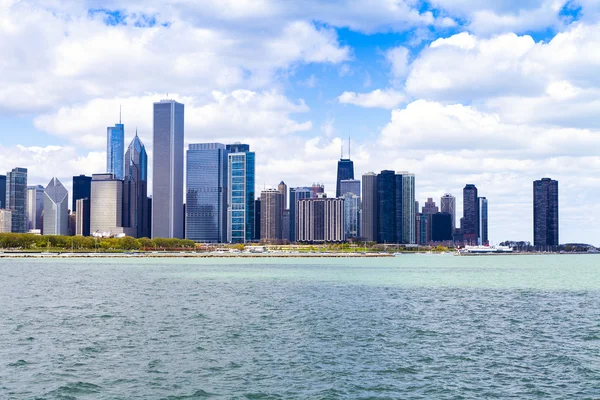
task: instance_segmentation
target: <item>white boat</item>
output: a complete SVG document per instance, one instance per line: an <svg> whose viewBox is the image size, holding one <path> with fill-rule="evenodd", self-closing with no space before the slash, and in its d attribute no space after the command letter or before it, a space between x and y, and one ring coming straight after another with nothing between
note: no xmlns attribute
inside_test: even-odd
<svg viewBox="0 0 600 400"><path fill-rule="evenodd" d="M458 249L457 251L459 255L466 254L501 254L512 253L513 251L512 247L506 246L483 246L466 246L462 249Z"/></svg>

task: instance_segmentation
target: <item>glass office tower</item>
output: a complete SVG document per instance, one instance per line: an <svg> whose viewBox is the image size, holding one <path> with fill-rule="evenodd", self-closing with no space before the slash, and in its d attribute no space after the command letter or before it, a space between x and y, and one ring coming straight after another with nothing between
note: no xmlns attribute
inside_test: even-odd
<svg viewBox="0 0 600 400"><path fill-rule="evenodd" d="M341 180L354 180L354 171L353 162L349 159L344 159L342 158L338 161L337 172L336 197L339 197L345 193L341 193Z"/></svg>
<svg viewBox="0 0 600 400"><path fill-rule="evenodd" d="M44 195L45 188L40 185L35 186L31 186L27 188L27 227L28 231L33 230L41 230L43 225Z"/></svg>
<svg viewBox="0 0 600 400"><path fill-rule="evenodd" d="M107 153L106 172L114 174L116 179L123 179L124 175L124 125L119 122L113 127L107 127Z"/></svg>
<svg viewBox="0 0 600 400"><path fill-rule="evenodd" d="M558 181L547 178L543 178L533 182L533 207L534 213L533 217L534 229L534 246L559 246L559 214Z"/></svg>
<svg viewBox="0 0 600 400"><path fill-rule="evenodd" d="M128 147L125 157L125 167L126 171L123 189L123 227L131 228L132 234L136 237L149 237L150 233L147 222L148 218L147 193L147 170L148 159L144 144L139 138L136 129L136 135Z"/></svg>
<svg viewBox="0 0 600 400"><path fill-rule="evenodd" d="M68 235L69 230L68 223L68 191L57 178L53 178L47 186L44 192L44 235Z"/></svg>
<svg viewBox="0 0 600 400"><path fill-rule="evenodd" d="M184 238L183 184L184 176L184 105L172 100L163 100L154 104L153 115L153 174L152 238Z"/></svg>
<svg viewBox="0 0 600 400"><path fill-rule="evenodd" d="M6 189L7 191L6 184L6 176L4 175L0 175L0 209L5 209L6 207Z"/></svg>
<svg viewBox="0 0 600 400"><path fill-rule="evenodd" d="M227 242L227 194L228 180L227 176L228 164L228 151L225 145L220 143L202 143L200 144L190 144L187 153L187 165L186 180L187 184L186 199L186 238L197 242L210 243L218 243Z"/></svg>
<svg viewBox="0 0 600 400"><path fill-rule="evenodd" d="M12 212L12 220L11 224L13 233L23 233L27 232L27 212L26 208L27 184L27 169L18 167L7 173L6 178L6 208Z"/></svg>
<svg viewBox="0 0 600 400"><path fill-rule="evenodd" d="M249 145L245 144L235 143L227 146L228 156L228 242L235 243L244 243L254 240L255 219L255 153L249 151Z"/></svg>

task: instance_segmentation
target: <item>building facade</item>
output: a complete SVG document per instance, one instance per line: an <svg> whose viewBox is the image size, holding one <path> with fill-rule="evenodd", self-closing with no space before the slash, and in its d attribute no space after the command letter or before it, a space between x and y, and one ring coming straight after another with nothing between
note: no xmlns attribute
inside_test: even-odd
<svg viewBox="0 0 600 400"><path fill-rule="evenodd" d="M534 239L534 246L538 247L559 246L559 206L558 181L547 178L543 178L533 182L533 207Z"/></svg>
<svg viewBox="0 0 600 400"><path fill-rule="evenodd" d="M474 184L467 184L463 190L463 216L461 228L461 232L465 243L474 245L478 243L479 227L479 214L478 191Z"/></svg>
<svg viewBox="0 0 600 400"><path fill-rule="evenodd" d="M75 228L75 235L80 236L90 236L90 222L89 218L90 214L90 199L88 198L77 199L77 206Z"/></svg>
<svg viewBox="0 0 600 400"><path fill-rule="evenodd" d="M11 210L12 228L12 233L23 233L27 232L27 169L18 167L7 173L6 178L6 209Z"/></svg>
<svg viewBox="0 0 600 400"><path fill-rule="evenodd" d="M94 174L92 177L90 207L90 230L92 235L109 235L123 232L122 222L123 220L122 215L123 185L123 181L115 178L114 174Z"/></svg>
<svg viewBox="0 0 600 400"><path fill-rule="evenodd" d="M344 200L344 224L345 240L357 238L361 236L361 197L348 192L342 195L342 199Z"/></svg>
<svg viewBox="0 0 600 400"><path fill-rule="evenodd" d="M44 235L69 235L69 215L68 192L61 182L57 178L53 178L48 184L44 192Z"/></svg>
<svg viewBox="0 0 600 400"><path fill-rule="evenodd" d="M6 180L6 176L4 175L0 175L0 209L6 209L6 197L7 193Z"/></svg>
<svg viewBox="0 0 600 400"><path fill-rule="evenodd" d="M92 178L90 176L81 175L77 176L73 176L72 185L72 210L77 212L77 200L86 198L89 199L91 195L91 182Z"/></svg>
<svg viewBox="0 0 600 400"><path fill-rule="evenodd" d="M187 155L186 180L187 184L186 197L186 238L197 242L212 243L222 243L227 242L227 198L228 178L227 174L228 162L228 151L225 145L220 143L203 143L199 144L189 144Z"/></svg>
<svg viewBox="0 0 600 400"><path fill-rule="evenodd" d="M120 122L113 127L107 127L107 143L106 154L107 158L106 165L106 172L114 174L117 179L124 179L124 125Z"/></svg>
<svg viewBox="0 0 600 400"><path fill-rule="evenodd" d="M416 218L415 183L415 178L414 174L406 172L402 172L402 196L403 222L402 239L402 243L409 244L416 244L416 228L415 230Z"/></svg>
<svg viewBox="0 0 600 400"><path fill-rule="evenodd" d="M12 230L12 213L10 210L6 209L0 209L0 233L10 233Z"/></svg>
<svg viewBox="0 0 600 400"><path fill-rule="evenodd" d="M317 198L320 196L318 195L324 194L324 184L318 183L312 183L314 184L310 187L311 197L312 198Z"/></svg>
<svg viewBox="0 0 600 400"><path fill-rule="evenodd" d="M296 242L296 234L297 212L297 204L299 200L312 198L312 193L311 188L307 187L298 187L294 188L290 188L289 193L289 219L290 223L289 234L289 242Z"/></svg>
<svg viewBox="0 0 600 400"><path fill-rule="evenodd" d="M396 180L396 175L394 171L390 170L382 170L377 178L378 197L378 237L377 241L380 243L399 243L397 235L399 231L401 235L402 230L397 228L397 220L402 224L402 218L398 219L396 211L399 210L401 216L402 208L397 205ZM400 203L401 205L401 196Z"/></svg>
<svg viewBox="0 0 600 400"><path fill-rule="evenodd" d="M445 213L436 213L428 215L431 220L430 224L431 228L431 242L449 242L453 240L452 219L451 214Z"/></svg>
<svg viewBox="0 0 600 400"><path fill-rule="evenodd" d="M184 172L184 105L172 100L163 100L153 105L153 184L152 231L152 238L184 238L184 213L183 206Z"/></svg>
<svg viewBox="0 0 600 400"><path fill-rule="evenodd" d="M125 157L125 176L123 190L123 226L131 228L132 236L139 238L144 237L150 237L150 231L147 223L148 217L147 195L148 175L148 159L144 144L139 138L136 129L136 135L128 147Z"/></svg>
<svg viewBox="0 0 600 400"><path fill-rule="evenodd" d="M261 192L260 202L261 206L260 221L261 219L260 236L260 240L268 242L276 242L282 239L282 214L283 197L278 189L269 189Z"/></svg>
<svg viewBox="0 0 600 400"><path fill-rule="evenodd" d="M438 213L439 209L435 203L432 198L428 198L423 207L421 211L423 215L432 215ZM432 225L433 219L428 217L425 233L426 238L425 243L429 243L432 239Z"/></svg>
<svg viewBox="0 0 600 400"><path fill-rule="evenodd" d="M341 196L345 195L346 193L350 193L360 197L361 195L361 184L360 180L351 179L347 179L345 180L341 180L340 183L340 190Z"/></svg>
<svg viewBox="0 0 600 400"><path fill-rule="evenodd" d="M361 235L365 241L376 242L378 237L378 185L377 174L370 172L362 175L362 212L361 216L362 220L361 227Z"/></svg>
<svg viewBox="0 0 600 400"><path fill-rule="evenodd" d="M255 153L250 151L249 144L234 143L225 147L229 150L228 159L228 216L227 220L228 226L227 233L229 243L244 243L255 240L255 212L254 208L255 204Z"/></svg>
<svg viewBox="0 0 600 400"><path fill-rule="evenodd" d="M450 214L452 219L452 229L454 234L456 227L456 198L452 195L447 193L442 196L440 200L440 212Z"/></svg>
<svg viewBox="0 0 600 400"><path fill-rule="evenodd" d="M336 193L336 197L340 197L343 193L341 191L341 180L354 180L354 171L353 160L341 158L338 162L337 168Z"/></svg>
<svg viewBox="0 0 600 400"><path fill-rule="evenodd" d="M297 206L296 236L298 242L316 243L331 242L342 242L345 240L344 207L344 200L339 198L332 199L332 198L321 197L316 199L302 199L298 201Z"/></svg>
<svg viewBox="0 0 600 400"><path fill-rule="evenodd" d="M478 222L479 230L479 234L478 236L479 240L478 245L489 245L488 232L488 201L486 197L478 197L478 210L479 224Z"/></svg>
<svg viewBox="0 0 600 400"><path fill-rule="evenodd" d="M281 181L278 186L277 190L281 193L282 197L282 211L285 210L289 209L288 200L288 188L284 181Z"/></svg>
<svg viewBox="0 0 600 400"><path fill-rule="evenodd" d="M45 190L43 186L39 185L35 186L29 186L27 189L27 231L40 230L40 233L42 233L43 224L44 196L44 192Z"/></svg>

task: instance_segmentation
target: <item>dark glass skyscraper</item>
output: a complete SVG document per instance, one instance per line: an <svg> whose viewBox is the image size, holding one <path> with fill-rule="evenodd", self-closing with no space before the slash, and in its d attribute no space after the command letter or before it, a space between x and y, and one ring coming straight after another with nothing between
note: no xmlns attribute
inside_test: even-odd
<svg viewBox="0 0 600 400"><path fill-rule="evenodd" d="M144 144L140 140L136 130L136 134L129 146L125 156L125 168L126 172L124 181L123 192L123 227L130 228L135 237L150 237L150 232L147 224L148 216L147 218L148 210L147 203L148 159Z"/></svg>
<svg viewBox="0 0 600 400"><path fill-rule="evenodd" d="M462 228L463 240L468 243L475 245L478 243L479 231L479 205L477 188L472 184L467 184L463 190L463 213Z"/></svg>
<svg viewBox="0 0 600 400"><path fill-rule="evenodd" d="M106 172L114 174L117 179L123 179L124 175L124 125L119 122L113 127L107 127L107 155Z"/></svg>
<svg viewBox="0 0 600 400"><path fill-rule="evenodd" d="M559 246L559 226L558 193L558 182L549 178L543 178L533 182L534 234L534 246Z"/></svg>
<svg viewBox="0 0 600 400"><path fill-rule="evenodd" d="M222 243L227 241L227 190L228 180L227 176L228 160L228 152L225 145L220 143L202 143L200 144L190 144L187 153L187 165L186 180L187 184L186 199L186 238L199 242L214 243Z"/></svg>
<svg viewBox="0 0 600 400"><path fill-rule="evenodd" d="M486 197L479 197L478 202L479 234L479 240L478 245L489 245L488 232L488 201Z"/></svg>
<svg viewBox="0 0 600 400"><path fill-rule="evenodd" d="M82 175L77 176L73 176L72 204L71 211L77 211L76 202L77 200L87 198L89 199L91 195L91 184L92 178L88 176ZM89 214L88 217L89 220Z"/></svg>
<svg viewBox="0 0 600 400"><path fill-rule="evenodd" d="M427 215L430 220L429 223L431 227L431 240L434 242L450 241L453 239L452 216L448 213L437 213L433 214L429 214Z"/></svg>
<svg viewBox="0 0 600 400"><path fill-rule="evenodd" d="M376 174L372 172L362 175L362 220L361 224L362 232L361 234L366 241L376 242L378 238L378 187L377 185L378 179Z"/></svg>
<svg viewBox="0 0 600 400"><path fill-rule="evenodd" d="M7 193L6 180L6 176L4 175L0 175L0 209L2 209L6 208L6 199Z"/></svg>
<svg viewBox="0 0 600 400"><path fill-rule="evenodd" d="M338 160L337 174L336 197L340 197L343 193L341 193L341 180L347 180L354 179L354 171L353 162L349 159L342 159Z"/></svg>
<svg viewBox="0 0 600 400"><path fill-rule="evenodd" d="M250 147L246 144L236 143L225 146L229 151L228 162L228 241L232 243L245 243L255 239L255 209L255 153L249 151Z"/></svg>
<svg viewBox="0 0 600 400"><path fill-rule="evenodd" d="M378 242L382 243L386 242L391 243L397 242L397 228L396 223L397 219L396 210L397 210L396 203L396 175L394 171L388 170L383 170L378 176L377 182L378 192Z"/></svg>
<svg viewBox="0 0 600 400"><path fill-rule="evenodd" d="M153 115L153 181L152 238L184 238L183 184L184 180L184 105L172 100L163 100L154 104Z"/></svg>
<svg viewBox="0 0 600 400"><path fill-rule="evenodd" d="M6 178L6 208L12 211L12 233L23 233L27 232L27 212L26 208L27 186L27 169L18 167L7 173Z"/></svg>

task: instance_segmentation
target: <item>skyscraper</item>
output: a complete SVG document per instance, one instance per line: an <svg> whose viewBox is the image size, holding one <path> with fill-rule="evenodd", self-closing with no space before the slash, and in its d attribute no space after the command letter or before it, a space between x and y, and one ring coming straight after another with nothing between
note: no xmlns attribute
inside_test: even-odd
<svg viewBox="0 0 600 400"><path fill-rule="evenodd" d="M361 236L367 241L376 242L378 235L378 196L377 175L372 172L362 175L362 211Z"/></svg>
<svg viewBox="0 0 600 400"><path fill-rule="evenodd" d="M68 191L57 178L53 178L47 186L44 192L44 235L68 235L69 231L68 195Z"/></svg>
<svg viewBox="0 0 600 400"><path fill-rule="evenodd" d="M547 178L543 178L533 182L533 205L534 213L533 217L534 227L534 246L559 246L559 214L558 181Z"/></svg>
<svg viewBox="0 0 600 400"><path fill-rule="evenodd" d="M281 181L278 186L278 190L281 194L282 196L282 212L287 209L289 208L288 203L288 199L287 186L284 181Z"/></svg>
<svg viewBox="0 0 600 400"><path fill-rule="evenodd" d="M394 243L397 241L396 212L396 176L394 171L388 170L384 170L377 176L378 197L378 242L383 243Z"/></svg>
<svg viewBox="0 0 600 400"><path fill-rule="evenodd" d="M445 213L437 213L428 215L430 219L430 224L432 232L431 237L432 242L438 242L451 241L453 237L452 230L452 219L451 214Z"/></svg>
<svg viewBox="0 0 600 400"><path fill-rule="evenodd" d="M124 125L120 122L113 127L107 127L107 152L106 172L114 174L117 179L124 179L124 167L123 163L124 159Z"/></svg>
<svg viewBox="0 0 600 400"><path fill-rule="evenodd" d="M337 171L336 197L340 197L343 193L341 193L341 181L344 180L354 179L354 173L353 160L341 158L338 162Z"/></svg>
<svg viewBox="0 0 600 400"><path fill-rule="evenodd" d="M91 195L91 184L92 178L88 176L82 175L77 176L73 176L72 202L72 210L77 212L77 200L87 198L89 199Z"/></svg>
<svg viewBox="0 0 600 400"><path fill-rule="evenodd" d="M416 244L416 232L415 225L416 221L415 196L415 177L413 173L402 172L402 189L403 227L402 238L404 244Z"/></svg>
<svg viewBox="0 0 600 400"><path fill-rule="evenodd" d="M90 207L90 228L92 235L97 234L113 234L124 233L125 231L122 225L123 220L122 215L123 208L122 204L123 196L123 180L115 179L114 174L94 174L92 177Z"/></svg>
<svg viewBox="0 0 600 400"><path fill-rule="evenodd" d="M361 195L361 189L360 180L350 179L340 180L340 196L342 196L347 193L350 193L360 197Z"/></svg>
<svg viewBox="0 0 600 400"><path fill-rule="evenodd" d="M6 180L6 176L4 175L0 175L0 209L5 209L6 207L6 197L7 193Z"/></svg>
<svg viewBox="0 0 600 400"><path fill-rule="evenodd" d="M266 241L277 241L282 239L281 235L282 231L281 227L282 221L282 209L283 197L278 189L269 189L261 192L260 205L261 203L261 225L260 229L261 235L261 240Z"/></svg>
<svg viewBox="0 0 600 400"><path fill-rule="evenodd" d="M10 210L4 209L0 209L0 233L10 233L12 230L12 213Z"/></svg>
<svg viewBox="0 0 600 400"><path fill-rule="evenodd" d="M324 184L318 183L312 183L314 184L310 187L311 197L312 198L317 198L319 194L323 194L324 192Z"/></svg>
<svg viewBox="0 0 600 400"><path fill-rule="evenodd" d="M330 198L323 197L314 199L302 199L297 202L297 223L296 236L298 242L307 242L311 243L328 242L342 242L345 240L344 223L344 200L339 198Z"/></svg>
<svg viewBox="0 0 600 400"><path fill-rule="evenodd" d="M245 243L255 239L254 231L255 217L254 203L255 199L255 152L250 152L250 148L248 144L235 143L226 146L229 151L228 160L228 241L232 243Z"/></svg>
<svg viewBox="0 0 600 400"><path fill-rule="evenodd" d="M75 229L75 235L80 236L90 236L90 198L82 198L77 200L77 205Z"/></svg>
<svg viewBox="0 0 600 400"><path fill-rule="evenodd" d="M183 194L184 166L184 105L172 100L163 100L153 105L153 193L152 216L152 238L184 238Z"/></svg>
<svg viewBox="0 0 600 400"><path fill-rule="evenodd" d="M227 173L229 152L224 144L218 143L203 143L199 144L190 144L187 153L187 159L186 180L187 184L186 199L186 238L199 242L212 243L222 243L227 241L227 204L228 180Z"/></svg>
<svg viewBox="0 0 600 400"><path fill-rule="evenodd" d="M478 227L479 220L478 211L479 209L477 188L472 184L467 184L463 190L463 217L461 229L464 241L471 244L478 244L479 226Z"/></svg>
<svg viewBox="0 0 600 400"><path fill-rule="evenodd" d="M261 198L257 197L254 202L254 240L259 240L262 238L261 231Z"/></svg>
<svg viewBox="0 0 600 400"><path fill-rule="evenodd" d="M488 200L484 197L478 197L478 216L479 220L478 224L479 230L478 239L479 237L478 245L489 245L488 234Z"/></svg>
<svg viewBox="0 0 600 400"><path fill-rule="evenodd" d="M304 199L312 198L312 194L309 187L298 187L294 188L290 188L289 193L289 218L290 222L289 235L289 239L292 243L296 241L297 212L297 204L299 200Z"/></svg>
<svg viewBox="0 0 600 400"><path fill-rule="evenodd" d="M134 237L150 237L150 232L147 225L148 216L147 197L147 178L148 159L144 144L140 140L136 131L136 135L128 147L125 157L125 177L123 189L123 226L130 228Z"/></svg>
<svg viewBox="0 0 600 400"><path fill-rule="evenodd" d="M450 194L445 194L441 197L440 206L440 212L450 214L452 219L452 232L454 233L456 226L456 201L454 196Z"/></svg>
<svg viewBox="0 0 600 400"><path fill-rule="evenodd" d="M278 186L277 190L279 191L282 196L281 213L282 217L281 218L281 228L280 239L289 240L289 216L288 193L288 188L284 181L281 181Z"/></svg>
<svg viewBox="0 0 600 400"><path fill-rule="evenodd" d="M27 169L18 167L7 173L6 178L6 208L12 211L12 232L17 233L23 233L27 232L27 212L26 208L27 180Z"/></svg>
<svg viewBox="0 0 600 400"><path fill-rule="evenodd" d="M27 189L27 230L41 230L43 225L44 195L45 190L43 186L38 185L36 186L29 186Z"/></svg>
<svg viewBox="0 0 600 400"><path fill-rule="evenodd" d="M432 198L428 198L424 205L422 209L422 214L430 216L439 212L439 210ZM432 228L433 218L429 217L427 219L425 236L426 238L426 244L432 240Z"/></svg>
<svg viewBox="0 0 600 400"><path fill-rule="evenodd" d="M360 234L361 208L361 197L350 192L347 192L341 196L344 201L344 230L346 239L355 238L359 237L361 233Z"/></svg>

